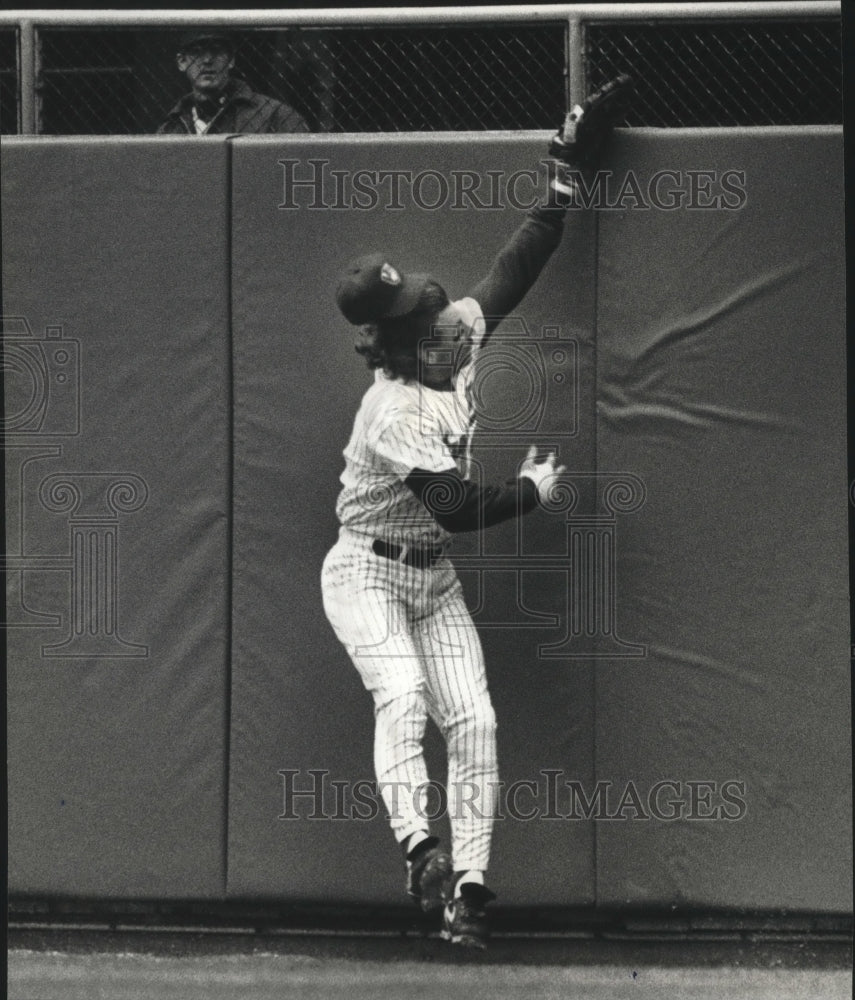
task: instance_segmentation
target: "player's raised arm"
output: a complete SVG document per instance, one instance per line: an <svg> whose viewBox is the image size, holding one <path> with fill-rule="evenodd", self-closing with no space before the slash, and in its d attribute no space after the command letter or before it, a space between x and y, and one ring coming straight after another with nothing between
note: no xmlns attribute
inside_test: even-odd
<svg viewBox="0 0 855 1000"><path fill-rule="evenodd" d="M486 320L486 339L499 323L515 309L535 282L562 238L566 208L572 202L576 187L575 175L594 166L604 141L614 124L623 117L631 89L630 77L620 76L593 94L581 105L569 112L563 125L550 142L549 151L550 159L545 163L548 174L548 194L542 203L529 210L525 219L496 257L488 273L469 294L478 302Z"/></svg>

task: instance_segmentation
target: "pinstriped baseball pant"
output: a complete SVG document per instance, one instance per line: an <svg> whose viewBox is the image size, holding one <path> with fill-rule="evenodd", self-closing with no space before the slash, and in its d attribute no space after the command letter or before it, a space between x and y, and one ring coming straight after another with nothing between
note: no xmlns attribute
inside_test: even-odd
<svg viewBox="0 0 855 1000"><path fill-rule="evenodd" d="M371 552L371 538L344 530L323 564L322 585L325 613L374 699L375 717L374 761L377 780L397 841L428 827L426 782L429 778L421 746L429 714L445 739L448 757L447 805L451 824L454 869L487 869L498 779L495 714L489 696L480 639L464 601L461 585L451 562L444 558L428 569L413 568Z"/></svg>

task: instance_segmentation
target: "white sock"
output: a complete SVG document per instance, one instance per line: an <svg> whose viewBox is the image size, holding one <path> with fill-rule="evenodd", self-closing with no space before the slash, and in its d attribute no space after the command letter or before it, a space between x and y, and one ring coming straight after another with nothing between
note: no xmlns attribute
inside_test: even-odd
<svg viewBox="0 0 855 1000"><path fill-rule="evenodd" d="M480 870L467 870L458 878L455 885L454 894L455 898L461 896L461 886L465 883L475 883L483 886L485 884L484 877L484 872Z"/></svg>
<svg viewBox="0 0 855 1000"><path fill-rule="evenodd" d="M424 830L418 830L408 836L405 841L405 854L408 856L414 848L427 839L429 836L428 832Z"/></svg>

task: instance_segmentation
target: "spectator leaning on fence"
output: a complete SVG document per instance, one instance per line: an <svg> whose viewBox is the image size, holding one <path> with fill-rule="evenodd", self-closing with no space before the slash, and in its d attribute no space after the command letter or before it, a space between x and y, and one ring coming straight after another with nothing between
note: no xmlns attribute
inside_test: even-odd
<svg viewBox="0 0 855 1000"><path fill-rule="evenodd" d="M185 134L196 135L211 134L308 132L308 126L300 115L289 105L264 95L255 93L245 82L230 75L234 65L235 47L234 40L227 33L207 31L186 34L181 40L177 56L177 66L187 77L193 89L172 108L159 130L158 134Z"/></svg>

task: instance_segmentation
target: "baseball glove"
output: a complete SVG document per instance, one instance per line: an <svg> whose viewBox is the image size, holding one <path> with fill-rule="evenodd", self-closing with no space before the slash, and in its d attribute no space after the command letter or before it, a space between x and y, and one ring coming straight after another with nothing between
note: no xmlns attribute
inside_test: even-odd
<svg viewBox="0 0 855 1000"><path fill-rule="evenodd" d="M622 74L609 82L588 97L581 105L577 105L567 114L563 125L550 142L549 154L564 163L581 168L594 166L598 158L602 145L613 127L624 118L633 92L633 84L630 76Z"/></svg>

